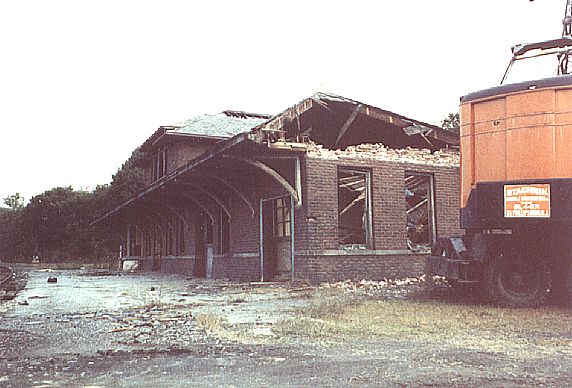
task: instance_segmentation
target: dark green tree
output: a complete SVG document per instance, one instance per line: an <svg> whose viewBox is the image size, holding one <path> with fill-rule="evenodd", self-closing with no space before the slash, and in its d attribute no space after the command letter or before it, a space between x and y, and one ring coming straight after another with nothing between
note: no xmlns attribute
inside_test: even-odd
<svg viewBox="0 0 572 388"><path fill-rule="evenodd" d="M4 198L4 203L10 208L4 208L0 207L0 259L6 261L14 261L26 255L26 241L24 237L22 225L22 213L23 199L18 193Z"/></svg>
<svg viewBox="0 0 572 388"><path fill-rule="evenodd" d="M441 127L445 129L454 131L459 132L460 124L460 120L459 113L449 113L447 117L444 118L441 124Z"/></svg>
<svg viewBox="0 0 572 388"><path fill-rule="evenodd" d="M4 198L4 202L12 211L16 211L21 210L24 206L24 198L19 194L21 193L16 192L15 194L8 196Z"/></svg>
<svg viewBox="0 0 572 388"><path fill-rule="evenodd" d="M126 201L138 193L145 187L144 170L137 164L142 155L137 149L113 176L111 184L97 186L93 192L92 199L93 207L96 211L97 217L101 217ZM112 220L106 220L101 222L96 223L93 228L93 247L96 257L102 257L115 255L118 243L117 239L118 233Z"/></svg>
<svg viewBox="0 0 572 388"><path fill-rule="evenodd" d="M71 187L57 187L35 196L24 207L24 200L19 193L6 197L3 202L10 208L0 208L0 260L28 259L35 255L39 255L41 260L48 261L104 258L115 255L117 231L113 230L114 224L103 222L93 225L92 222L121 204L141 190L144 186L144 171L136 165L140 155L136 150L113 176L111 184L98 186L92 191L76 191Z"/></svg>

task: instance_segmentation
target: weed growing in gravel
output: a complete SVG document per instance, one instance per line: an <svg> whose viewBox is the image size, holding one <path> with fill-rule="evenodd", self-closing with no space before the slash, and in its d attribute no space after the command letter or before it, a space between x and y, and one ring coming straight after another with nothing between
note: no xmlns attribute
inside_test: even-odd
<svg viewBox="0 0 572 388"><path fill-rule="evenodd" d="M456 304L437 301L418 301L404 300L394 301L353 298L341 292L336 295L328 295L314 299L309 307L299 310L294 318L280 323L274 330L282 337L300 337L306 340L328 343L341 342L363 337L403 339L470 348L481 351L515 354L521 357L536 357L556 351L572 356L572 311L558 308L526 309L503 309L486 306Z"/></svg>
<svg viewBox="0 0 572 388"><path fill-rule="evenodd" d="M220 335L224 330L224 324L223 319L219 316L213 314L205 313L203 314L198 314L194 316L196 322L198 326L202 328L209 334Z"/></svg>

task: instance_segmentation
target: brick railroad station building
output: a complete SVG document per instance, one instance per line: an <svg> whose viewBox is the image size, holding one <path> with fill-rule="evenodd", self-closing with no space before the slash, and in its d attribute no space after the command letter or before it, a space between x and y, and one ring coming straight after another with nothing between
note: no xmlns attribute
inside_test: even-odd
<svg viewBox="0 0 572 388"><path fill-rule="evenodd" d="M134 197L97 220L122 226L122 262L127 265L210 278L226 278L239 281L262 281L293 278L315 282L348 279L378 279L418 275L423 272L425 256L436 238L458 233L459 185L458 136L450 131L339 96L319 93L274 116L232 111L196 117L178 125L161 127L137 149L142 156L137 162L145 169L147 187Z"/></svg>

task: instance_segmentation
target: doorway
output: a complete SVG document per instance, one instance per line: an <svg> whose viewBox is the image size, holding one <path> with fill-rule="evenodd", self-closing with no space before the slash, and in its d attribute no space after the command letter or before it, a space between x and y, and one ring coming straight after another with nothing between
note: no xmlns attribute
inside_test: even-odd
<svg viewBox="0 0 572 388"><path fill-rule="evenodd" d="M293 203L291 196L282 196L274 198L261 200L261 265L262 281L292 279L294 271L294 241L293 236L294 232Z"/></svg>

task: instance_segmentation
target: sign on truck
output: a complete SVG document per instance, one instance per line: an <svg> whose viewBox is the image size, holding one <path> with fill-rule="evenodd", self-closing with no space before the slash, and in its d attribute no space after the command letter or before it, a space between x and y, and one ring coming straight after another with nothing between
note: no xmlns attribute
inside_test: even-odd
<svg viewBox="0 0 572 388"><path fill-rule="evenodd" d="M550 184L523 184L519 185L504 185L504 214L505 218L550 218Z"/></svg>

